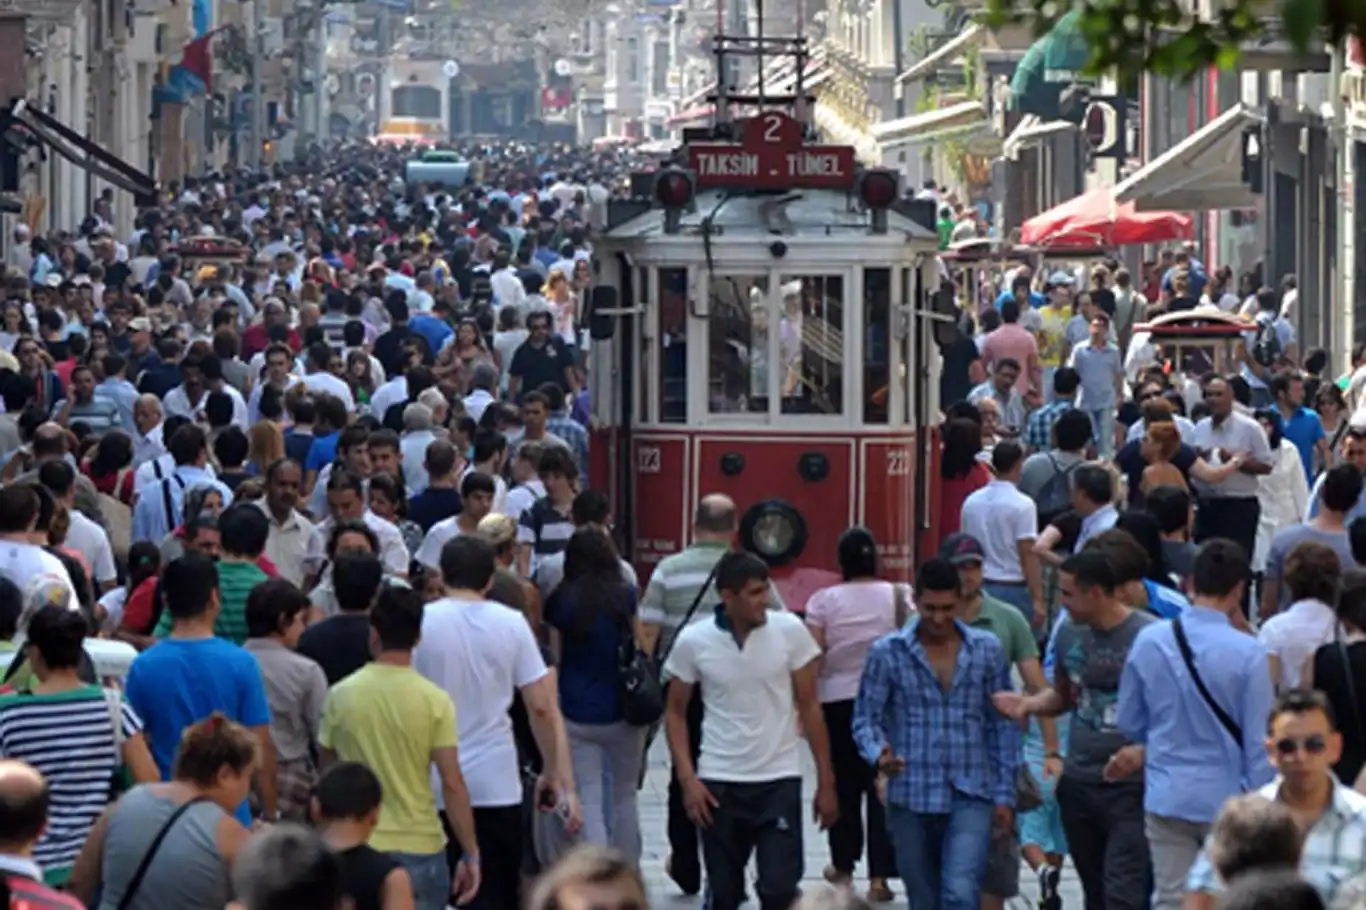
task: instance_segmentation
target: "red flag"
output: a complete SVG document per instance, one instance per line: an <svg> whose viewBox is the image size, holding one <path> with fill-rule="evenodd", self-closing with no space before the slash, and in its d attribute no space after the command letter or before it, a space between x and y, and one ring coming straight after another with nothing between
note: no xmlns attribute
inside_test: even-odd
<svg viewBox="0 0 1366 910"><path fill-rule="evenodd" d="M213 62L211 50L213 38L226 27L221 26L207 32L184 46L180 65L204 84L206 93L212 93L212 78Z"/></svg>

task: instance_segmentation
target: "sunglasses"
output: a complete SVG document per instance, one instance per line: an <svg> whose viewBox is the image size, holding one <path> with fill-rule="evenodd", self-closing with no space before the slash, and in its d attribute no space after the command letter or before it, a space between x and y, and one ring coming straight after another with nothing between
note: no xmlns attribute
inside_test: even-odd
<svg viewBox="0 0 1366 910"><path fill-rule="evenodd" d="M1326 739L1321 735L1313 735L1303 739L1285 738L1276 741L1274 745L1278 754L1283 757L1288 757L1301 750L1310 755L1317 755L1323 753L1327 746Z"/></svg>

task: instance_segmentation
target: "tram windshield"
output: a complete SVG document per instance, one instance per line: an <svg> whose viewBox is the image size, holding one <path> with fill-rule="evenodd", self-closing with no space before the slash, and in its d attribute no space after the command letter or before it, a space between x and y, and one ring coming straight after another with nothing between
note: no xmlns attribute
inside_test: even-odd
<svg viewBox="0 0 1366 910"><path fill-rule="evenodd" d="M777 395L781 414L838 415L843 412L843 375L845 315L845 279L839 275L783 275L779 276L778 293L771 295L768 275L716 275L711 278L709 333L709 406L711 413L769 413L771 397Z"/></svg>

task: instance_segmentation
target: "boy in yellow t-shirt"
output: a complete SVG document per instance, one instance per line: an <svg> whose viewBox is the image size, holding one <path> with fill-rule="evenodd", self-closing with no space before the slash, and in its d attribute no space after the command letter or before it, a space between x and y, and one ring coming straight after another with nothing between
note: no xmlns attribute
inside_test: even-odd
<svg viewBox="0 0 1366 910"><path fill-rule="evenodd" d="M389 853L406 868L412 880L415 910L442 910L450 902L466 903L477 891L480 880L480 862L471 806L459 763L454 705L445 691L422 677L412 666L412 651L420 638L423 610L422 595L408 588L386 585L371 613L371 638L380 645L374 661L334 685L326 696L319 736L325 766L336 759L364 763L381 779L383 795L379 819L369 843L376 850ZM446 841L428 771L433 764L439 772L446 813L462 853L453 882L450 877L445 852Z"/></svg>

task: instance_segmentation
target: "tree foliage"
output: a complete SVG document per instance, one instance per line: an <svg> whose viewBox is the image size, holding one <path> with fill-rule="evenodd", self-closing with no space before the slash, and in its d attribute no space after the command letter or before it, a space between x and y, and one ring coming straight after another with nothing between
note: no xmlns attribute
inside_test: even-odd
<svg viewBox="0 0 1366 910"><path fill-rule="evenodd" d="M1071 9L1080 8L1083 32L1093 52L1087 68L1094 73L1115 68L1123 78L1149 71L1186 80L1210 66L1228 70L1237 66L1243 47L1283 40L1299 50L1320 50L1325 43L1336 44L1352 36L1366 35L1366 2L1362 0L1201 0L988 0L986 20L992 26L1021 21L1032 22L1041 34ZM1216 11L1209 20L1197 20L1189 11L1204 6Z"/></svg>

